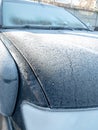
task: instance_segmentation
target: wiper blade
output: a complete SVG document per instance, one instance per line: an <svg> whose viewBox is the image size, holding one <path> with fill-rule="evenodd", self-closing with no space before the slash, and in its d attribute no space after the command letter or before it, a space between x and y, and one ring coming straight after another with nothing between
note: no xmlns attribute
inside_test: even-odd
<svg viewBox="0 0 98 130"><path fill-rule="evenodd" d="M29 28L33 29L31 28L36 29L40 29L53 30L73 30L73 28L68 27L56 26L43 26L45 25L41 26L33 26L25 25L27 26L23 26L23 28L27 28L31 29Z"/></svg>
<svg viewBox="0 0 98 130"><path fill-rule="evenodd" d="M38 26L34 25L36 26L28 25L20 25L18 26L7 26L2 28L5 29L17 29L15 28L22 29L39 29L52 30L72 30L74 29L69 27L55 26L50 26L46 25L48 26L42 25Z"/></svg>
<svg viewBox="0 0 98 130"><path fill-rule="evenodd" d="M68 27L64 27L54 26L50 26L52 27L47 27L51 30L74 30L72 28Z"/></svg>
<svg viewBox="0 0 98 130"><path fill-rule="evenodd" d="M43 29L47 27L42 26L38 26L26 25L20 25L18 26L7 26L2 28L5 29Z"/></svg>
<svg viewBox="0 0 98 130"><path fill-rule="evenodd" d="M73 28L73 30L77 30L84 31L93 31L87 28Z"/></svg>

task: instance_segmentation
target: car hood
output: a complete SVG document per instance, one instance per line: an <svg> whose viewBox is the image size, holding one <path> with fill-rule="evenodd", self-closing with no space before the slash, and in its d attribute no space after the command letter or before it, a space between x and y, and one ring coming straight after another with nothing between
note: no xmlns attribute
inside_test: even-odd
<svg viewBox="0 0 98 130"><path fill-rule="evenodd" d="M9 40L13 43L25 58L29 64L40 81L40 82L50 104L51 109L52 108L75 108L98 107L98 36L90 33L89 34L85 33L81 33L75 32L77 33L66 32L60 33L62 32L56 33L45 33L40 31L39 33L37 32L25 30L26 31L9 31L4 33Z"/></svg>

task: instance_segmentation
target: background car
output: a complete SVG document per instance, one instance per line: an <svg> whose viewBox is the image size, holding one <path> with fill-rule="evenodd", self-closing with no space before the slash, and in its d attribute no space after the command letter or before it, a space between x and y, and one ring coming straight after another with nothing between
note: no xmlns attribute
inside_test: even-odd
<svg viewBox="0 0 98 130"><path fill-rule="evenodd" d="M1 24L0 43L0 115L0 130L8 129L9 130L98 130L98 124L97 126L98 118L98 35L93 33L86 25L77 18L62 8L47 4L29 1L22 0L22 1L5 0L1 2L0 10L1 8L1 19L0 26Z"/></svg>
<svg viewBox="0 0 98 130"><path fill-rule="evenodd" d="M98 27L97 27L93 30L98 31Z"/></svg>

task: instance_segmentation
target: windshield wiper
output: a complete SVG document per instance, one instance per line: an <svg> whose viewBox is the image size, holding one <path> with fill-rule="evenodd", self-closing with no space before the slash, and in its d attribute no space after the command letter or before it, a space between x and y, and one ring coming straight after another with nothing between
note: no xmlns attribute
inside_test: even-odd
<svg viewBox="0 0 98 130"><path fill-rule="evenodd" d="M20 28L24 28L31 29L29 28L34 29L39 29L52 30L73 30L73 28L68 27L56 26L47 26L49 25L46 26L42 25L44 26L40 25L42 26L36 26L26 25Z"/></svg>
<svg viewBox="0 0 98 130"><path fill-rule="evenodd" d="M50 26L52 27L48 27L48 29L53 30L73 30L73 28L67 27L54 26Z"/></svg>
<svg viewBox="0 0 98 130"><path fill-rule="evenodd" d="M73 28L73 30L77 30L84 31L93 31L88 28L81 28L77 27L79 28Z"/></svg>
<svg viewBox="0 0 98 130"><path fill-rule="evenodd" d="M2 28L5 29L39 29L52 30L75 30L73 28L69 27L55 26L47 26L49 25L45 26L43 25L39 26L25 25L21 25L19 26L14 26L6 27L8 26Z"/></svg>

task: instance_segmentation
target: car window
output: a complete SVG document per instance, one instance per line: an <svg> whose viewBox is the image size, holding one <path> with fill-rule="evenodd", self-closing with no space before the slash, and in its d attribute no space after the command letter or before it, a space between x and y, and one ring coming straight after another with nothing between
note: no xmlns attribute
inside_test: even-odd
<svg viewBox="0 0 98 130"><path fill-rule="evenodd" d="M50 5L46 5L34 2L30 2L29 4L25 2L15 2L5 1L3 5L3 26L15 27L20 26L35 26L40 27L38 26L45 27L53 27L70 28L86 28L86 26L75 17L64 9L65 8L62 8Z"/></svg>

